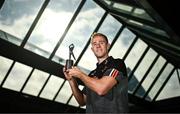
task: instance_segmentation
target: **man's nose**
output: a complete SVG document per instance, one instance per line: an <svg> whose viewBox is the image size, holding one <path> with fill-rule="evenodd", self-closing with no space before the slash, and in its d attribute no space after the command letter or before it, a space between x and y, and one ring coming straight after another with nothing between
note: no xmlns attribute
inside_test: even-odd
<svg viewBox="0 0 180 114"><path fill-rule="evenodd" d="M97 42L96 47L100 47L100 43L98 43Z"/></svg>

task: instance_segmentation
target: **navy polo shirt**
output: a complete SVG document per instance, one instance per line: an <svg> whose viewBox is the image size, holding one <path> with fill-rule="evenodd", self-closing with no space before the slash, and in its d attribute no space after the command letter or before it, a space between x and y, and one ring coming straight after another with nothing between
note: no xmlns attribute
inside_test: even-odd
<svg viewBox="0 0 180 114"><path fill-rule="evenodd" d="M97 78L101 78L104 76L110 76L114 77L117 81L117 83L106 95L102 96L100 96L93 91L87 87L86 87L82 90L85 95L86 93L86 112L89 113L124 113L128 112L128 80L126 71L126 67L123 60L119 59L115 59L111 56L109 57L101 63L97 65L96 69L91 72L90 72L89 76L92 77L96 76Z"/></svg>

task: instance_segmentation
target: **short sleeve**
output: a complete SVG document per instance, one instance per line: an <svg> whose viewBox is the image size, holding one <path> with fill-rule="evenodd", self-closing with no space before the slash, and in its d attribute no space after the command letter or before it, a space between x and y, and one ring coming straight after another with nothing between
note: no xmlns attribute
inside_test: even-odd
<svg viewBox="0 0 180 114"><path fill-rule="evenodd" d="M110 68L112 69L108 69L104 74L106 76L110 76L114 78L119 82L124 78L123 73L118 70L114 68Z"/></svg>
<svg viewBox="0 0 180 114"><path fill-rule="evenodd" d="M117 69L113 68L109 69L104 73L104 75L114 77L114 78L119 75L119 71Z"/></svg>

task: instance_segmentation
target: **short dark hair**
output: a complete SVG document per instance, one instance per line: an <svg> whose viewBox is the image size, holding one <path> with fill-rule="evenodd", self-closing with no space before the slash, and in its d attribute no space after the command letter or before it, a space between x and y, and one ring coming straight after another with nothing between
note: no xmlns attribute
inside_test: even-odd
<svg viewBox="0 0 180 114"><path fill-rule="evenodd" d="M101 36L105 39L106 43L108 43L108 39L107 36L101 33L96 33L96 32L91 35L91 40L96 36Z"/></svg>

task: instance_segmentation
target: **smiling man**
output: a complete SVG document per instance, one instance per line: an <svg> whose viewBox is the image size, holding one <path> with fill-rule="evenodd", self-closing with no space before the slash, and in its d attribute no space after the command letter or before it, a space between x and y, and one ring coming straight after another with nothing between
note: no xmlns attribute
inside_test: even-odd
<svg viewBox="0 0 180 114"><path fill-rule="evenodd" d="M115 59L111 56L108 55L108 50L110 46L110 45L107 38L104 34L100 33L94 33L91 38L91 43L92 47L91 48L93 52L97 59L97 67L88 75L83 72L78 68L76 67L71 68L73 69L64 70L64 74L70 85L74 96L79 104L82 106L86 105L86 112L89 113L127 113L128 111L128 80L126 71L126 67L124 61L120 59ZM78 78L84 83L85 87L82 91L78 88L78 85L74 77Z"/></svg>

